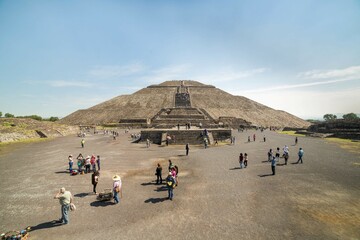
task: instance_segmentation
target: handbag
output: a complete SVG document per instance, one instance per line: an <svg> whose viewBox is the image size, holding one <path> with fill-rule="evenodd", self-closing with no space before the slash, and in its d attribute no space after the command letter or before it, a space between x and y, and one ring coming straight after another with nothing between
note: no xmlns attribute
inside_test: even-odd
<svg viewBox="0 0 360 240"><path fill-rule="evenodd" d="M76 209L76 207L74 203L70 203L70 209L71 211L75 211Z"/></svg>

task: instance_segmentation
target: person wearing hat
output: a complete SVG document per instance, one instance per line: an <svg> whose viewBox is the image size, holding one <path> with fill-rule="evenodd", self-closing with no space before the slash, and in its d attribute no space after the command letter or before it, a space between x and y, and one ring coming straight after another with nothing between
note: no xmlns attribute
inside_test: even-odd
<svg viewBox="0 0 360 240"><path fill-rule="evenodd" d="M171 172L169 172L167 177L166 179L166 183L168 190L168 199L172 200L173 198L173 190L175 186L175 179L173 177Z"/></svg>
<svg viewBox="0 0 360 240"><path fill-rule="evenodd" d="M68 224L69 222L69 217L70 203L72 203L73 199L72 195L70 191L66 191L64 187L62 187L59 191L54 197L54 199L59 199L59 200L61 207L61 213L62 215L60 219L58 220L63 224Z"/></svg>
<svg viewBox="0 0 360 240"><path fill-rule="evenodd" d="M69 155L68 159L69 163L69 169L70 173L71 173L73 169L72 170L73 164L73 160L72 155Z"/></svg>
<svg viewBox="0 0 360 240"><path fill-rule="evenodd" d="M113 179L114 183L113 181L113 188L114 200L115 204L118 204L119 202L119 193L122 194L122 186L121 177L118 175L114 175L112 179Z"/></svg>

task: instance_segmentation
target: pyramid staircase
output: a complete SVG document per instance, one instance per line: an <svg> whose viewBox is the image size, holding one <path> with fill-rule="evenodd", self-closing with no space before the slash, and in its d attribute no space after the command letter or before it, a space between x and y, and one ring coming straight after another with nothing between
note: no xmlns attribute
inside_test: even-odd
<svg viewBox="0 0 360 240"><path fill-rule="evenodd" d="M170 128L175 126L179 124L182 125L189 123L194 126L194 125L198 125L201 123L203 127L217 126L215 121L204 109L196 108L191 107L191 100L188 87L183 86L179 86L175 94L174 99L175 107L171 108L164 108L159 111L151 120L153 127L160 128Z"/></svg>

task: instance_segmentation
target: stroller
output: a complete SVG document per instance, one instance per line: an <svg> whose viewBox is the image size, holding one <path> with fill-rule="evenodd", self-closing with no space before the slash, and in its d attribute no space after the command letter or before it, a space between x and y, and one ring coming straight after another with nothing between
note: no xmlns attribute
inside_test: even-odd
<svg viewBox="0 0 360 240"><path fill-rule="evenodd" d="M24 229L19 231L11 231L4 233L0 234L1 240L28 240L26 239L30 238L29 233L30 229L31 231L30 227L28 227Z"/></svg>
<svg viewBox="0 0 360 240"><path fill-rule="evenodd" d="M100 201L108 201L112 200L114 196L113 193L112 189L104 189L104 191L98 194L100 195L97 196L97 200Z"/></svg>

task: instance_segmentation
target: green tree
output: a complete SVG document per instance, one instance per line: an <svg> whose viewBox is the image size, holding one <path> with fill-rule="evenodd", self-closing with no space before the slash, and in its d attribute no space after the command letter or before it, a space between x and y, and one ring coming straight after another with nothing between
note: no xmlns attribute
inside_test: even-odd
<svg viewBox="0 0 360 240"><path fill-rule="evenodd" d="M343 119L346 120L355 120L360 118L354 113L349 113L344 115L343 114Z"/></svg>
<svg viewBox="0 0 360 240"><path fill-rule="evenodd" d="M5 113L5 117L8 118L14 118L14 115L9 113Z"/></svg>
<svg viewBox="0 0 360 240"><path fill-rule="evenodd" d="M57 117L51 117L50 116L49 121L54 122L59 120L59 118Z"/></svg>
<svg viewBox="0 0 360 240"><path fill-rule="evenodd" d="M0 117L2 117L2 112L0 112Z"/></svg>
<svg viewBox="0 0 360 240"><path fill-rule="evenodd" d="M323 117L325 121L329 121L337 119L337 116L333 114L325 114Z"/></svg>
<svg viewBox="0 0 360 240"><path fill-rule="evenodd" d="M42 117L37 115L29 115L31 116L26 116L26 118L30 118L35 120L42 121Z"/></svg>

